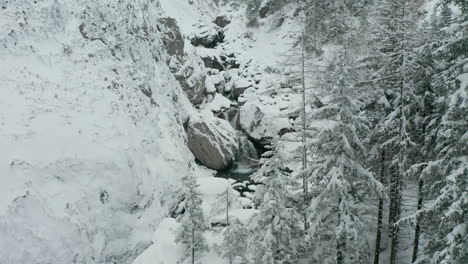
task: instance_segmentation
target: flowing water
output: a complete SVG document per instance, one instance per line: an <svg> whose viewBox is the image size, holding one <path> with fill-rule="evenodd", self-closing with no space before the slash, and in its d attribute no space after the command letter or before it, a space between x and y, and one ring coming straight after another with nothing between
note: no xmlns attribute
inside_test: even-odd
<svg viewBox="0 0 468 264"><path fill-rule="evenodd" d="M239 144L239 151L237 155L236 159L233 165L228 170L220 171L217 174L218 177L226 178L235 180L238 182L251 181L250 176L257 171L258 163L258 154L256 149L254 145L248 138L240 129L239 122L239 110L236 106L220 114L219 117L224 119L229 122L234 129L236 129L236 132Z"/></svg>

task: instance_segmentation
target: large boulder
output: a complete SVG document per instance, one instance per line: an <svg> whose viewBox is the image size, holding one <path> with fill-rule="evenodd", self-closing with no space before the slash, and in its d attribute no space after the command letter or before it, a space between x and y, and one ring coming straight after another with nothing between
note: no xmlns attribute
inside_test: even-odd
<svg viewBox="0 0 468 264"><path fill-rule="evenodd" d="M198 160L204 165L209 168L217 170L223 170L228 168L234 161L238 150L238 143L236 133L227 121L214 117L211 112L203 112L204 116L192 116L188 122L187 129L188 146L196 158Z"/></svg>
<svg viewBox="0 0 468 264"><path fill-rule="evenodd" d="M239 122L242 129L251 139L255 140L258 144L263 145L268 145L273 138L281 136L289 132L293 132L293 127L289 122L288 117L281 117L268 115L257 105L253 103L247 102L241 107L240 112Z"/></svg>
<svg viewBox="0 0 468 264"><path fill-rule="evenodd" d="M219 43L223 42L225 37L223 32L219 27L214 24L209 24L211 25L199 25L198 29L195 33L190 36L191 44L194 46L202 46L206 48L215 48Z"/></svg>
<svg viewBox="0 0 468 264"><path fill-rule="evenodd" d="M231 22L231 20L224 15L220 15L222 16L217 16L215 20L212 22L214 23L218 26L222 28L223 28L230 24Z"/></svg>

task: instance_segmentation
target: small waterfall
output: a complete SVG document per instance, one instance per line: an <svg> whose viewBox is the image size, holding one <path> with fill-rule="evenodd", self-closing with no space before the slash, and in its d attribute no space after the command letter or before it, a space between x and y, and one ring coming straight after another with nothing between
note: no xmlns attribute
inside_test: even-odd
<svg viewBox="0 0 468 264"><path fill-rule="evenodd" d="M237 162L243 165L254 165L258 159L258 155L254 145L242 131L237 131L237 135L239 142L239 153L238 155Z"/></svg>
<svg viewBox="0 0 468 264"><path fill-rule="evenodd" d="M257 168L258 154L254 144L250 141L248 137L244 132L240 130L239 117L239 107L232 107L222 112L217 115L217 116L229 122L236 131L237 136L239 144L239 151L235 162L230 169L226 171L221 171L217 173L219 177L234 179L241 182L246 181L250 181L250 176L255 172Z"/></svg>

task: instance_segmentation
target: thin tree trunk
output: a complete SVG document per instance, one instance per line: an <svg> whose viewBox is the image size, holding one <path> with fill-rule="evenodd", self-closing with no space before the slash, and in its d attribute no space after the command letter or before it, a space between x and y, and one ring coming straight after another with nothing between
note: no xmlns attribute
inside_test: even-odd
<svg viewBox="0 0 468 264"><path fill-rule="evenodd" d="M336 247L337 251L336 256L337 264L343 264L344 262L344 257L343 250L345 242L344 243L344 238L340 237L337 240L337 245ZM338 225L340 225L341 219L341 212L338 212ZM338 203L338 208L340 207L341 201L342 200L340 196Z"/></svg>
<svg viewBox="0 0 468 264"><path fill-rule="evenodd" d="M383 209L383 199L382 195L379 199L378 215L377 224L377 229L375 246L374 259L374 264L379 264L380 252L381 237L382 231ZM381 157L380 178L380 182L384 185L385 165L385 149L381 149Z"/></svg>
<svg viewBox="0 0 468 264"><path fill-rule="evenodd" d="M420 231L420 217L418 216L417 215L416 220L415 235L413 244L413 248L412 263L414 263L416 261L418 254L419 241ZM422 207L423 199L422 197L423 181L422 179L419 180L418 189L418 196L417 211L419 211Z"/></svg>
<svg viewBox="0 0 468 264"><path fill-rule="evenodd" d="M399 227L397 224L400 218L400 207L401 199L400 188L401 184L399 179L400 177L399 173L397 173L396 186L395 193L394 210L394 214L391 225L391 236L392 238L391 245L390 264L396 264L396 260L398 248L399 232Z"/></svg>
<svg viewBox="0 0 468 264"><path fill-rule="evenodd" d="M195 251L194 240L195 232L193 224L192 226L192 236L191 240L192 239L191 243L192 245L191 244L192 250L192 264L195 264Z"/></svg>
<svg viewBox="0 0 468 264"><path fill-rule="evenodd" d="M228 186L226 190L226 224L229 225L229 206L230 208L229 194L228 190L229 186Z"/></svg>
<svg viewBox="0 0 468 264"><path fill-rule="evenodd" d="M307 167L307 160L306 137L306 113L305 82L305 42L304 29L301 38L301 43L302 54L301 58L302 66L302 121L302 166L303 174L302 178L303 182L304 208L304 228L306 231L309 227L307 216L308 200L309 197L308 192L308 188L307 175L305 171Z"/></svg>

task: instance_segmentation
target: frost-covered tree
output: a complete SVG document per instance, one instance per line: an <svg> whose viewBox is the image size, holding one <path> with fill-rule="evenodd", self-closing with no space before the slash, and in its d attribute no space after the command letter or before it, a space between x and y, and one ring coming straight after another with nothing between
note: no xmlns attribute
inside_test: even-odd
<svg viewBox="0 0 468 264"><path fill-rule="evenodd" d="M453 13L448 3L444 3L446 4L443 4L440 12L440 28L444 28L450 26L452 23L452 19Z"/></svg>
<svg viewBox="0 0 468 264"><path fill-rule="evenodd" d="M247 245L249 233L247 227L242 224L238 219L234 219L225 229L223 236L222 251L222 256L229 259L229 264L239 264L246 263L246 255Z"/></svg>
<svg viewBox="0 0 468 264"><path fill-rule="evenodd" d="M339 52L331 75L335 81L332 86L328 95L330 99L327 105L314 110L311 114L312 127L316 128L316 137L310 144L313 153L309 168L311 192L311 198L309 210L310 226L309 232L314 261L322 263L369 263L369 252L365 237L365 222L363 218L364 212L362 202L368 199L368 195L376 192L380 185L363 165L366 159L366 150L363 142L362 134L368 131L368 122L360 114L360 103L356 98L356 94L359 90L354 85L352 56L348 53L348 49L345 45Z"/></svg>
<svg viewBox="0 0 468 264"><path fill-rule="evenodd" d="M294 179L285 169L285 159L279 151L279 143L275 143L275 149L264 154L271 157L262 167L255 177L264 184L265 190L262 203L260 207L260 211L255 217L250 225L252 231L252 235L249 242L249 249L254 263L265 264L296 263L293 261L296 259L301 242L302 231L300 218L293 202L294 196L292 191L297 185Z"/></svg>
<svg viewBox="0 0 468 264"><path fill-rule="evenodd" d="M462 2L457 5L463 11L461 15L441 30L448 34L442 34L442 38L434 41L434 46L439 47L432 52L436 72L431 79L434 100L431 101L431 106L434 110L429 113L426 129L427 135L425 147L430 153L426 162L421 164L422 171L420 178L425 182L423 190L426 198L422 203L417 213L406 219L422 221L424 227L423 232L425 239L418 254L414 254L414 260L418 263L464 263L468 257L467 242L468 185L467 179L468 171L468 133L466 127L468 127L468 119L466 114L468 110L468 76L467 72L468 44L468 10L464 9ZM415 252L419 251L415 244Z"/></svg>
<svg viewBox="0 0 468 264"><path fill-rule="evenodd" d="M413 67L419 67L412 62L412 51L416 37L415 31L418 2L403 0L383 0L376 2L374 16L375 23L372 35L372 52L371 56L374 61L372 69L375 87L379 90L381 95L379 100L384 102L384 117L376 126L382 135L383 142L378 142L381 148L386 148L386 156L391 165L388 182L390 202L389 207L389 220L391 243L390 263L395 264L397 256L399 235L400 230L397 224L401 215L401 194L406 172L412 161L407 157L410 150L414 145L411 131L414 125L412 112L415 104L419 102L414 93L414 82Z"/></svg>
<svg viewBox="0 0 468 264"><path fill-rule="evenodd" d="M232 186L228 185L227 184L225 191L221 193L217 196L217 200L213 206L211 212L212 215L218 215L224 213L225 215L225 222L228 226L230 222L230 215L229 213L234 202L237 196L237 195Z"/></svg>
<svg viewBox="0 0 468 264"><path fill-rule="evenodd" d="M181 227L176 236L176 242L181 243L187 248L185 258L190 258L190 263L194 264L199 257L206 251L209 249L203 233L206 228L205 220L201 206L202 203L200 191L198 190L199 186L196 179L191 172L182 178L182 194L184 198L184 207L185 211L183 215L180 216Z"/></svg>

